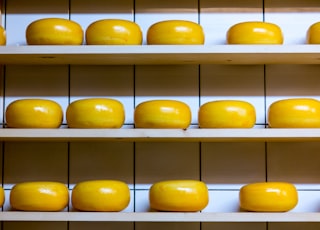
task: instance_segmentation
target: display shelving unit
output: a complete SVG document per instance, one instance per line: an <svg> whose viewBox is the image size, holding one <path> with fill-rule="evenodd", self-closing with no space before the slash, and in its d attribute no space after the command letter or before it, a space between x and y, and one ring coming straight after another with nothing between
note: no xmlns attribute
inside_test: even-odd
<svg viewBox="0 0 320 230"><path fill-rule="evenodd" d="M320 65L320 47L316 45L215 45L193 46L85 46L22 46L6 46L0 47L0 65L125 65L200 65L204 64L233 65L256 65L273 64L296 65ZM133 128L109 129L72 129L68 128L48 129L14 129L3 127L0 131L0 141L5 142L94 142L98 141L109 142L250 142L320 142L320 129L273 129L268 127L247 129L210 129L190 128L185 130L169 129L137 129ZM306 222L320 222L320 213L316 212L257 213L251 212L197 212L193 213L169 212L124 212L110 213L69 211L53 212L32 212L2 211L0 215L0 221L17 221L54 222L58 221L85 222L196 222Z"/></svg>
<svg viewBox="0 0 320 230"><path fill-rule="evenodd" d="M107 64L120 65L132 63L139 64L203 64L207 63L216 64L258 64L269 63L311 64L320 63L320 47L304 45L298 46L266 46L262 45L256 46L229 46L176 46L170 47L170 52L158 46L120 47L116 49L112 47L80 46L55 47L48 46L0 47L0 64L82 64ZM320 129L275 129L267 128L237 129L208 129L192 128L184 130L176 129L145 129L131 128L109 129L73 129L69 128L47 129L24 129L4 128L0 129L0 141L94 141L160 142L164 141L185 142L250 142L255 141L270 142L293 141L320 141ZM113 221L126 222L130 221L139 222L320 222L320 213L256 213L248 212L226 213L216 213L198 212L194 213L142 212L130 213L126 212L110 213L75 212L25 212L10 211L0 213L0 219L6 221Z"/></svg>

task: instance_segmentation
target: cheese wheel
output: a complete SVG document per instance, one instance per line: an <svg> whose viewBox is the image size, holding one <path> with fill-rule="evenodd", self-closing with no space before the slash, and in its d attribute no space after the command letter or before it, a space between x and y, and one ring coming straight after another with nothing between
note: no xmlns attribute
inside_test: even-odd
<svg viewBox="0 0 320 230"><path fill-rule="evenodd" d="M1 46L6 45L6 33L5 29L1 26L0 27L0 44Z"/></svg>
<svg viewBox="0 0 320 230"><path fill-rule="evenodd" d="M238 23L230 27L227 32L227 44L283 44L283 35L281 29L278 25L272 23L256 21L251 21L245 22Z"/></svg>
<svg viewBox="0 0 320 230"><path fill-rule="evenodd" d="M199 211L205 208L209 201L208 189L205 183L200 181L194 180L170 180L166 181L161 181L153 184L149 191L149 197L150 207L155 210L161 211L192 212Z"/></svg>
<svg viewBox="0 0 320 230"><path fill-rule="evenodd" d="M182 102L174 100L151 100L140 103L135 109L134 114L134 122L136 128L175 128L184 129L188 128L191 122L191 111L188 105Z"/></svg>
<svg viewBox="0 0 320 230"><path fill-rule="evenodd" d="M23 211L60 211L67 207L69 199L69 193L68 189L64 184L59 182L41 181L35 182L24 182L16 184L12 189L10 193L10 204L13 209Z"/></svg>
<svg viewBox="0 0 320 230"><path fill-rule="evenodd" d="M0 206L1 208L4 204L5 200L5 192L3 188L1 186L0 188Z"/></svg>
<svg viewBox="0 0 320 230"><path fill-rule="evenodd" d="M142 32L138 24L131 21L119 19L103 19L94 22L90 24L86 30L86 44L91 45L141 45L143 39Z"/></svg>
<svg viewBox="0 0 320 230"><path fill-rule="evenodd" d="M81 26L77 23L71 20L66 19L62 18L44 18L32 22L28 26L26 30L26 40L28 45L81 45L83 42L83 31Z"/></svg>
<svg viewBox="0 0 320 230"><path fill-rule="evenodd" d="M63 119L63 111L60 105L54 101L45 99L21 99L11 102L6 109L5 118L6 116L6 123L8 128L57 128L61 126Z"/></svg>
<svg viewBox="0 0 320 230"><path fill-rule="evenodd" d="M308 28L306 38L306 43L309 44L320 44L320 22L317 22L313 24Z"/></svg>
<svg viewBox="0 0 320 230"><path fill-rule="evenodd" d="M121 181L113 180L93 180L91 181L86 181L76 184L72 191L72 204L75 209L82 211L92 211L117 212L122 210L126 208L130 201L130 192L129 188L127 184Z"/></svg>
<svg viewBox="0 0 320 230"><path fill-rule="evenodd" d="M249 211L262 212L284 212L288 211L292 209L297 205L298 201L298 194L296 189L294 185L289 183L283 182L262 182L258 183L247 184L240 189L239 195L239 199L240 207L245 210Z"/></svg>
<svg viewBox="0 0 320 230"><path fill-rule="evenodd" d="M201 26L195 22L183 20L168 20L164 21L160 21L150 26L147 32L147 44L152 45L202 45L205 41L205 37L204 32Z"/></svg>
<svg viewBox="0 0 320 230"><path fill-rule="evenodd" d="M66 113L66 117L67 123L70 128L119 128L123 125L125 118L125 113L124 108L121 102L117 100L113 99L103 98L89 98L87 99L82 99L72 102L68 107Z"/></svg>
<svg viewBox="0 0 320 230"><path fill-rule="evenodd" d="M199 110L198 115L198 122L200 128L251 128L255 125L256 119L256 115L255 108L249 103L244 101L232 100L222 100L218 101L214 101L208 102L202 105Z"/></svg>
<svg viewBox="0 0 320 230"><path fill-rule="evenodd" d="M310 98L293 98L291 99L285 99L277 101L273 103L269 106L268 113L268 126L271 128L320 128L320 101Z"/></svg>

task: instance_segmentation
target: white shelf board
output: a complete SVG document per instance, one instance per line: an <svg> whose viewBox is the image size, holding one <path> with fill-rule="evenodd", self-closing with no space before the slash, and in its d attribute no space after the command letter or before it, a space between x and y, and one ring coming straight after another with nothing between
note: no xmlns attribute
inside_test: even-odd
<svg viewBox="0 0 320 230"><path fill-rule="evenodd" d="M138 65L191 64L285 64L320 64L320 45L308 45L209 45L152 45L130 46L98 46L94 45L68 46L0 46L0 64L70 64L93 65L129 65L134 64Z"/></svg>
<svg viewBox="0 0 320 230"><path fill-rule="evenodd" d="M183 130L179 129L117 129L71 129L67 128L51 129L25 129L3 128L0 131L0 141L128 141L145 142L150 141L155 142L159 141L166 142L234 142L267 141L271 142L282 141L320 141L320 129L266 129L198 129L200 128Z"/></svg>
<svg viewBox="0 0 320 230"><path fill-rule="evenodd" d="M320 222L320 213L296 213L292 212L282 213L256 213L250 212L228 213L191 213L169 212L133 212L135 213L127 212L30 212L8 211L4 212L0 212L0 220L3 221L80 221L78 222L85 221L126 222L200 222Z"/></svg>

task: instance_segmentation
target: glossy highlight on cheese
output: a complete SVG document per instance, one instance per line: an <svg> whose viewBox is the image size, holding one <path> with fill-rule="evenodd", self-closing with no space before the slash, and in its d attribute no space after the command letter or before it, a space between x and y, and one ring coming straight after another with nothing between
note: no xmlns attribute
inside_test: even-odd
<svg viewBox="0 0 320 230"><path fill-rule="evenodd" d="M274 102L269 106L268 113L268 126L271 128L320 128L320 101L315 99L309 98L291 98L287 99L279 100Z"/></svg>
<svg viewBox="0 0 320 230"><path fill-rule="evenodd" d="M201 25L191 21L181 20L168 20L164 21L160 21L150 26L147 32L147 44L150 45L200 45L204 44L205 40L205 35Z"/></svg>
<svg viewBox="0 0 320 230"><path fill-rule="evenodd" d="M240 189L239 195L239 199L240 207L244 210L248 211L263 212L284 212L288 211L292 209L297 205L298 201L298 194L296 189L294 185L290 183L282 182L262 182L258 183L247 184Z"/></svg>
<svg viewBox="0 0 320 230"><path fill-rule="evenodd" d="M81 26L77 22L70 20L62 18L42 18L44 19L39 19L29 24L26 30L26 40L28 45L82 45L83 41L83 31Z"/></svg>
<svg viewBox="0 0 320 230"><path fill-rule="evenodd" d="M142 32L140 26L134 22L128 20L118 19L103 19L94 22L90 24L86 30L86 44L89 45L141 45L143 38Z"/></svg>
<svg viewBox="0 0 320 230"><path fill-rule="evenodd" d="M86 181L80 182L76 184L72 191L72 204L75 209L82 211L89 211L112 212L117 212L121 211L127 207L130 201L130 192L129 188L127 184L121 181L115 180L93 180L91 181Z"/></svg>
<svg viewBox="0 0 320 230"><path fill-rule="evenodd" d="M253 21L244 22L238 23L230 27L227 32L227 44L283 44L283 40L284 40L281 28L277 25L272 23L266 22Z"/></svg>
<svg viewBox="0 0 320 230"><path fill-rule="evenodd" d="M159 211L192 212L200 211L206 207L209 201L208 189L205 183L201 181L193 180L168 180L154 183L151 187L149 191L149 196L150 208Z"/></svg>
<svg viewBox="0 0 320 230"><path fill-rule="evenodd" d="M1 26L0 27L0 46L2 46L6 45L6 33L5 29Z"/></svg>
<svg viewBox="0 0 320 230"><path fill-rule="evenodd" d="M15 210L26 211L60 211L67 207L69 200L69 193L68 188L64 184L59 182L43 181L36 181L34 182L22 182L15 185L12 189L10 193L10 203L11 207Z"/></svg>
<svg viewBox="0 0 320 230"><path fill-rule="evenodd" d="M308 28L306 36L306 43L309 44L320 44L320 22L317 22L313 24Z"/></svg>
<svg viewBox="0 0 320 230"><path fill-rule="evenodd" d="M58 128L61 126L63 118L63 111L60 105L54 101L46 99L21 99L12 102L7 106L5 114L6 120L6 124L8 128Z"/></svg>
<svg viewBox="0 0 320 230"><path fill-rule="evenodd" d="M119 128L123 125L125 118L125 112L123 104L119 101L114 99L106 98L89 98L73 101L68 107L66 113L66 118L68 127L73 128Z"/></svg>
<svg viewBox="0 0 320 230"><path fill-rule="evenodd" d="M199 108L198 117L199 128L251 128L255 125L256 119L256 114L254 106L249 103L244 101L234 100L221 100L217 101L211 101L204 104Z"/></svg>
<svg viewBox="0 0 320 230"><path fill-rule="evenodd" d="M134 122L136 128L171 128L184 129L188 128L191 122L191 111L188 105L183 102L175 100L151 100L140 103L135 109L134 114Z"/></svg>

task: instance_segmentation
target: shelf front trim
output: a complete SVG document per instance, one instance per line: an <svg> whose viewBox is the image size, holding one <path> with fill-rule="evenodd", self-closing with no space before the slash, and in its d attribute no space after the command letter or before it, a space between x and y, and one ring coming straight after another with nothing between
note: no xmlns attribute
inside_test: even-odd
<svg viewBox="0 0 320 230"><path fill-rule="evenodd" d="M150 141L155 142L225 142L266 141L270 142L289 141L320 141L320 129L189 129L185 130L177 129L71 129L67 128L53 129L25 129L3 128L0 131L0 141L125 141L130 142L134 141L139 142L146 142Z"/></svg>
<svg viewBox="0 0 320 230"><path fill-rule="evenodd" d="M0 46L0 64L37 64L54 65L64 64L87 65L149 65L194 64L290 64L320 64L320 45L149 45L133 46L129 45L109 46L86 45L76 46L26 46Z"/></svg>
<svg viewBox="0 0 320 230"><path fill-rule="evenodd" d="M3 221L79 221L77 222L88 221L95 222L93 221L116 222L320 222L320 213L252 213L248 212L238 213L181 213L159 212L138 212L134 213L128 212L54 212L28 212L10 211L0 212L0 220Z"/></svg>

